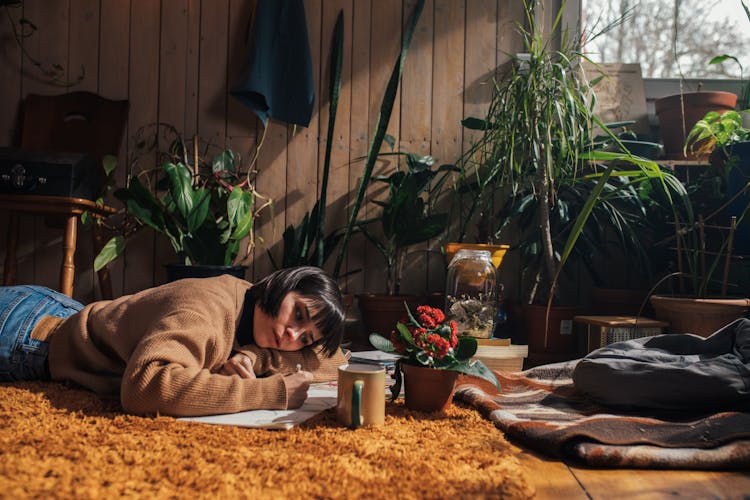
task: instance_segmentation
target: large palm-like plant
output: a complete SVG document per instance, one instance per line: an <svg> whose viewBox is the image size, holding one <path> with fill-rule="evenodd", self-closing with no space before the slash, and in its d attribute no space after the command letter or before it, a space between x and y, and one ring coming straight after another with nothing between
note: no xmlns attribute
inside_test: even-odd
<svg viewBox="0 0 750 500"><path fill-rule="evenodd" d="M540 7L533 0L526 4L526 27L518 26L526 53L523 58L516 58L507 73L496 81L489 109L484 119L470 118L463 121L466 127L482 130L482 135L460 160L465 174L462 189L473 191L472 201L463 214L462 238L479 214L489 213L498 191L507 190L510 200L499 213L500 223L495 226L496 234L512 220L519 221L526 230L521 235L525 258L524 267L532 274L525 299L529 302L551 302L562 267L582 236L587 240L608 228L613 228L624 243L638 244L634 222L644 219L634 186L648 178L657 178L661 185L676 182L653 162L633 156L594 114L595 96L592 89L597 80L588 81L581 64L585 59L579 38L570 36L560 26L564 4L547 32L537 22ZM609 153L595 150L592 131L597 125L626 153ZM555 42L549 33L559 33L559 42ZM628 170L621 169L624 163L630 165Z"/></svg>

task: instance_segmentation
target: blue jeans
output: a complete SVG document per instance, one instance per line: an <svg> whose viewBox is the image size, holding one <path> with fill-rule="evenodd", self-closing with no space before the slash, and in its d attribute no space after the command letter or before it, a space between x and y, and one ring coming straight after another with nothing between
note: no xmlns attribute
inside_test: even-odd
<svg viewBox="0 0 750 500"><path fill-rule="evenodd" d="M83 305L67 296L43 286L16 286L0 287L0 381L36 380L50 378L46 364L48 352L48 343L30 338L33 328L43 316L67 317L81 310Z"/></svg>

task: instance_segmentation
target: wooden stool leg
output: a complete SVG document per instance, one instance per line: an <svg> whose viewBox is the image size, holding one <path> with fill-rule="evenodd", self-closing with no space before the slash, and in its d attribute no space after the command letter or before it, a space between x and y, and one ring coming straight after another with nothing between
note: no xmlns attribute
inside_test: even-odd
<svg viewBox="0 0 750 500"><path fill-rule="evenodd" d="M7 233L6 252L4 267L3 285L7 286L15 284L15 282L17 267L16 255L19 236L19 214L16 212L10 212L9 217Z"/></svg>
<svg viewBox="0 0 750 500"><path fill-rule="evenodd" d="M72 297L75 268L74 262L74 258L76 247L78 215L68 216L64 235L63 250L63 260L61 269L60 284L60 292L71 297Z"/></svg>
<svg viewBox="0 0 750 500"><path fill-rule="evenodd" d="M111 281L108 266L106 266L97 272L102 299L107 300L113 299L113 294ZM94 256L98 255L104 245L101 230L98 224L95 224L93 231Z"/></svg>

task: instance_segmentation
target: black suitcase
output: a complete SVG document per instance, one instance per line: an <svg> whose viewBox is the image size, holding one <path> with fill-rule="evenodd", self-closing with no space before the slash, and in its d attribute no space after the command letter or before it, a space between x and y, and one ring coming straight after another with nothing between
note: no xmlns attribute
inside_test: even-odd
<svg viewBox="0 0 750 500"><path fill-rule="evenodd" d="M103 168L93 156L81 153L38 151L10 148L0 148L0 193L71 197L94 200L99 196L104 177Z"/></svg>

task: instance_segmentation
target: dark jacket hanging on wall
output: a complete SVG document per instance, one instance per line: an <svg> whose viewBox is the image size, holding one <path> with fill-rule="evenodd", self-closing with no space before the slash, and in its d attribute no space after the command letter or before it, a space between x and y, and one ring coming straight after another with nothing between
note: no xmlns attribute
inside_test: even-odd
<svg viewBox="0 0 750 500"><path fill-rule="evenodd" d="M314 96L310 50L303 1L299 0L258 0L254 19L247 66L240 81L230 90L232 95L251 108L265 124L269 117L290 123L308 126L312 115Z"/></svg>

